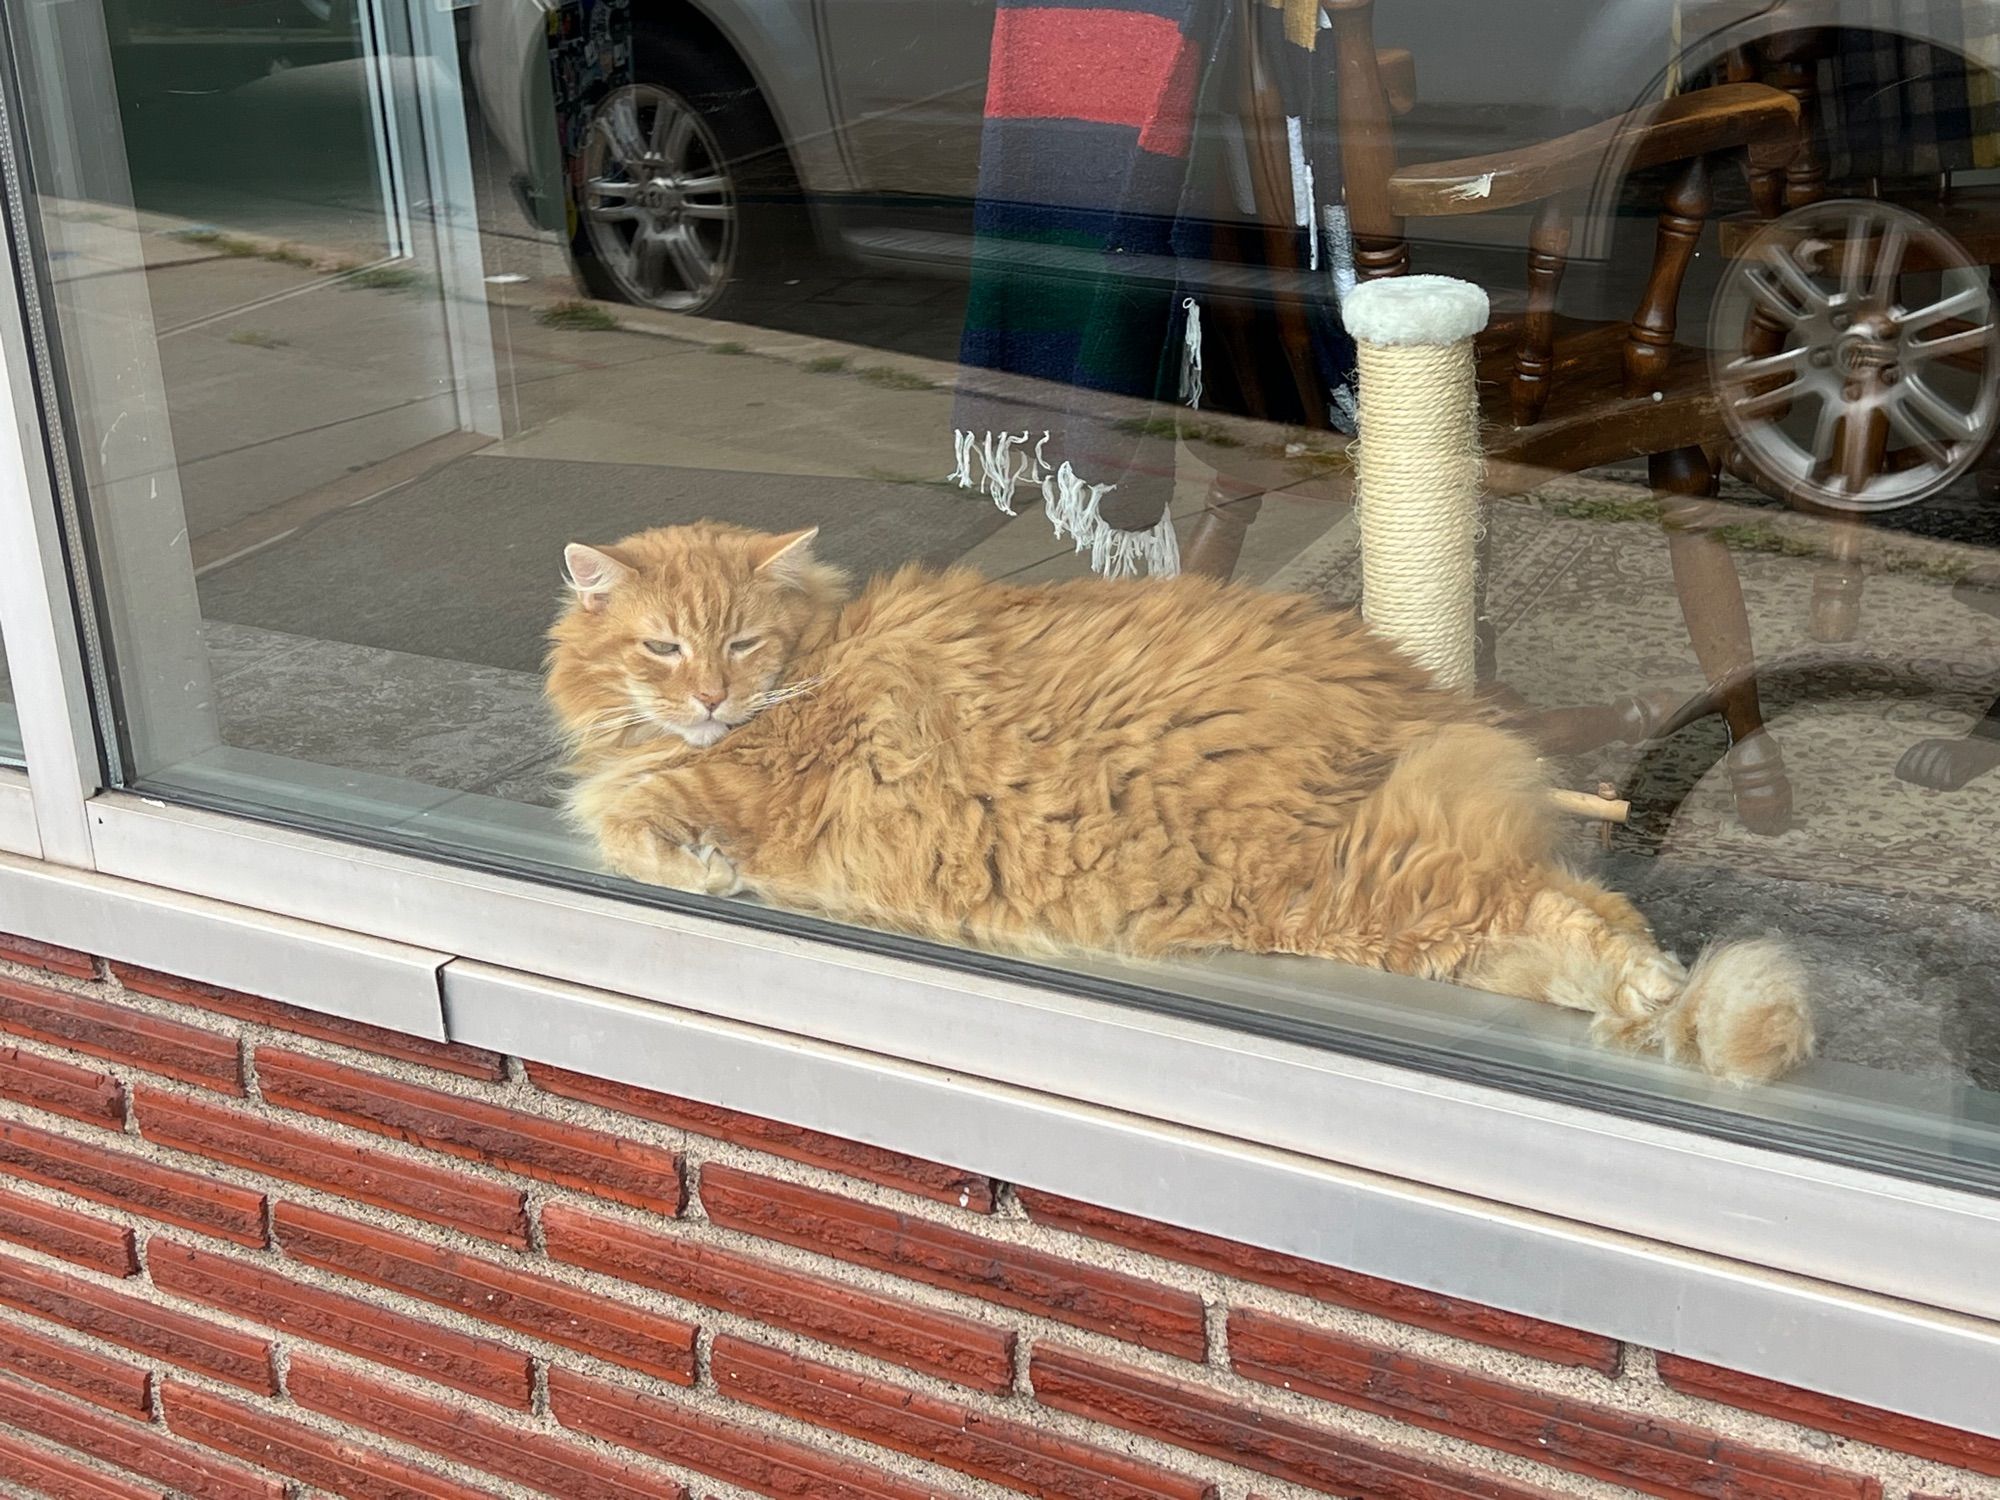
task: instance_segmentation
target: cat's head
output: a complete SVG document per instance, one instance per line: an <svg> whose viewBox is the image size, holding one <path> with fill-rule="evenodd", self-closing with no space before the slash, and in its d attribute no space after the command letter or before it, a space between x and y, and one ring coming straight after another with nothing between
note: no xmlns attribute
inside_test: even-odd
<svg viewBox="0 0 2000 1500"><path fill-rule="evenodd" d="M564 728L574 739L675 736L696 747L712 745L762 711L809 631L839 605L845 586L839 571L815 560L810 549L817 529L775 536L711 522L644 531L607 547L571 543L564 558L572 598L552 629L547 691Z"/></svg>

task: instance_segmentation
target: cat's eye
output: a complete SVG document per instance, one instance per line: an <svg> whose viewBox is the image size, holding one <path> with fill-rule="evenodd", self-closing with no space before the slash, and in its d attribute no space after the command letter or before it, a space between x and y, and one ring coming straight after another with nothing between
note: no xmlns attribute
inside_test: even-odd
<svg viewBox="0 0 2000 1500"><path fill-rule="evenodd" d="M644 649L656 656L667 659L678 658L682 653L682 647L676 642L658 639L649 639L642 642Z"/></svg>
<svg viewBox="0 0 2000 1500"><path fill-rule="evenodd" d="M761 644L761 638L751 637L734 641L729 644L729 651L734 655L741 655L746 654Z"/></svg>

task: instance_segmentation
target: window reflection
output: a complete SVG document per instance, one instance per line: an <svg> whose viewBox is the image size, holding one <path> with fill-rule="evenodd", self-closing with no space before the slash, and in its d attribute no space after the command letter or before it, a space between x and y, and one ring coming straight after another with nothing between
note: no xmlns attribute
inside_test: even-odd
<svg viewBox="0 0 2000 1500"><path fill-rule="evenodd" d="M19 765L23 763L18 718L15 708L11 677L4 653L4 642L0 642L0 764Z"/></svg>

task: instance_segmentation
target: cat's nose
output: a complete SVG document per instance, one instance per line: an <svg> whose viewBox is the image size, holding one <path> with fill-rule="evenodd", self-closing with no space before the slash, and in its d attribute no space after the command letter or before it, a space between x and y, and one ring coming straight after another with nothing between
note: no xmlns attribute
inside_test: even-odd
<svg viewBox="0 0 2000 1500"><path fill-rule="evenodd" d="M698 704L711 713L727 698L726 690L698 690L691 695Z"/></svg>

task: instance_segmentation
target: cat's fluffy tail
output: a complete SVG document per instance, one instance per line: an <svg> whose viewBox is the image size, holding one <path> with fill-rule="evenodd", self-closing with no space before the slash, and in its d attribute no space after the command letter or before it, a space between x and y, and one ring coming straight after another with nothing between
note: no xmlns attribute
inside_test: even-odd
<svg viewBox="0 0 2000 1500"><path fill-rule="evenodd" d="M1696 960L1677 996L1653 1021L1651 1038L1669 1060L1696 1064L1715 1077L1736 1084L1761 1083L1780 1076L1810 1056L1815 1038L1808 1004L1806 971L1787 945L1774 937L1712 945Z"/></svg>
<svg viewBox="0 0 2000 1500"><path fill-rule="evenodd" d="M1461 977L1480 987L1594 1014L1593 1034L1602 1044L1661 1053L1671 1061L1692 1064L1723 1081L1741 1085L1771 1081L1810 1056L1813 1040L1805 971L1783 941L1772 938L1718 944L1707 949L1690 969L1658 948L1624 899L1581 884L1575 889L1597 899L1588 902L1569 892L1545 891L1530 910L1532 929L1493 946Z"/></svg>

